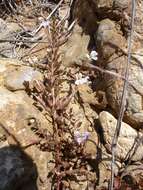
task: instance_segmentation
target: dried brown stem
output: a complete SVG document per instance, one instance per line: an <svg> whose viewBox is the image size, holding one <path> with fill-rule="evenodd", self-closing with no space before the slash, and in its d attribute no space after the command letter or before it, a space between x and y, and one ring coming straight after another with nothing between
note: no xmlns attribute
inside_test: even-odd
<svg viewBox="0 0 143 190"><path fill-rule="evenodd" d="M128 58L125 73L125 77L123 89L122 95L121 99L120 108L119 114L116 127L114 136L112 142L112 148L111 146L112 151L112 155L111 170L111 179L110 183L109 190L113 190L114 186L114 180L115 168L114 170L115 162L115 154L117 146L118 138L120 133L121 125L124 114L126 103L127 94L127 90L129 75L129 71L131 59L131 49L133 34L134 21L135 15L135 11L136 5L135 0L132 0L132 8L131 25L131 29L129 38L128 43Z"/></svg>

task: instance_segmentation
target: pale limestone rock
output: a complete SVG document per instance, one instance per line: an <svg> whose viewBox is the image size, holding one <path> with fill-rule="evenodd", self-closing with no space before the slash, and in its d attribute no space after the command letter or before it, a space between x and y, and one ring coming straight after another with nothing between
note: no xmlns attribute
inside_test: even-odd
<svg viewBox="0 0 143 190"><path fill-rule="evenodd" d="M117 148L116 151L116 155L117 159L122 160L122 161L128 158L128 155L132 161L134 161L141 160L143 157L143 139L142 141L143 136L142 133L139 133L134 129L127 124L123 122L122 123L120 134L118 140ZM111 114L105 111L104 111L99 114L99 119L101 126L103 130L103 135L105 142L107 150L111 152L111 146L116 127L117 121ZM139 140L139 144L137 146L137 144Z"/></svg>
<svg viewBox="0 0 143 190"><path fill-rule="evenodd" d="M7 26L6 22L2 19L0 17L0 33L5 32L6 28L7 28Z"/></svg>
<svg viewBox="0 0 143 190"><path fill-rule="evenodd" d="M32 105L33 101L28 97L26 93L22 92L17 93L13 93L2 87L0 89L0 122L9 132L13 134L22 145L25 146L32 141L37 140L37 138L31 130L31 127L37 127L41 125L42 127L47 128L49 125L48 130L52 131L52 127L50 127L50 125L43 115ZM30 118L34 120L33 124L30 124L29 122Z"/></svg>
<svg viewBox="0 0 143 190"><path fill-rule="evenodd" d="M86 58L86 57L88 53L88 50L87 50L89 43L90 39L89 35L83 34L82 29L79 25L75 25L72 35L70 36L66 45L65 48L63 47L64 56L63 57L64 65L69 66L70 66L75 64L75 62L82 61L80 60Z"/></svg>
<svg viewBox="0 0 143 190"><path fill-rule="evenodd" d="M16 70L17 67L21 67L23 63L24 62L15 59L7 58L0 58L0 86L3 86L5 81L5 78L9 69L15 68Z"/></svg>
<svg viewBox="0 0 143 190"><path fill-rule="evenodd" d="M33 68L28 66L24 66L24 64L23 62L16 59L7 59L1 58L0 61L0 86L5 86L8 90L12 91L25 90L24 82L26 81L30 83L31 87L32 85L34 80L42 80L43 78L41 73Z"/></svg>
<svg viewBox="0 0 143 190"><path fill-rule="evenodd" d="M108 19L101 20L96 33L96 37L97 47L100 57L100 61L103 66L108 70L117 73L122 76L123 76L125 72L125 68L127 64L127 43L128 41L126 37L123 33L122 26L118 23L112 20ZM129 76L129 83L127 91L127 98L125 114L125 121L130 124L135 128L142 128L143 118L143 103L142 105L143 90L142 63L142 59L141 52L143 51L142 46L140 39L139 30L142 26L141 21L143 19L139 19L138 12L135 19L136 24L135 30L135 34L133 39L132 50L134 53L131 60ZM106 90L106 94L108 103L115 112L118 113L120 107L120 103L122 95L123 87L123 80L117 77L107 74L105 74L103 78L104 83ZM139 12L141 11L138 4L137 9ZM124 30L126 30L126 25L124 25ZM119 4L122 3L120 0Z"/></svg>
<svg viewBox="0 0 143 190"><path fill-rule="evenodd" d="M11 40L14 39L18 32L22 31L21 30L20 26L16 23L7 23L3 20L1 18L0 23L0 39L3 40L9 40L7 39ZM12 58L15 57L14 51L13 50L15 45L13 44L15 43L5 42L1 42L0 45L0 57L8 57Z"/></svg>
<svg viewBox="0 0 143 190"><path fill-rule="evenodd" d="M31 82L31 83L35 80L42 80L42 74L39 72L35 70L31 67L26 66L22 66L20 67L14 67L8 70L6 74L5 81L5 87L9 90L13 91L20 90L24 90L25 88L24 84L25 80L27 82Z"/></svg>
<svg viewBox="0 0 143 190"><path fill-rule="evenodd" d="M133 60L131 63L129 79L129 84L127 90L127 100L125 114L125 121L133 126L133 127L138 128L142 128L143 118L143 106L142 102L143 92L143 83L142 68L141 64L137 63ZM104 78L107 88L106 92L107 100L110 106L117 112L119 111L123 87L123 81L110 75L105 75ZM122 56L112 61L107 65L107 69L114 72L116 70L122 75L124 72L124 66L122 63L126 64L128 62L127 61L126 57Z"/></svg>
<svg viewBox="0 0 143 190"><path fill-rule="evenodd" d="M6 66L7 67L15 66L19 66L23 64L23 62L19 60L12 58L14 59L10 58L0 58L0 66L1 64Z"/></svg>
<svg viewBox="0 0 143 190"><path fill-rule="evenodd" d="M51 133L52 133L52 126L44 116L33 104L33 100L23 91L12 92L3 87L0 87L0 132L2 136L6 136L6 142L7 142L9 146L17 145L17 143L20 143L22 147L24 147L28 145L37 141L38 140L38 136L32 131L32 128L38 128L43 129L41 128L47 129L47 135ZM37 168L39 175L43 180L48 180L44 183L51 185L47 178L47 173L48 175L49 170L47 170L47 163L48 163L53 159L51 153L45 152L40 151L35 144L23 150L26 154L32 158L37 166ZM0 147L3 146L3 142L0 142ZM48 167L48 168L52 170L53 164L52 166Z"/></svg>
<svg viewBox="0 0 143 190"><path fill-rule="evenodd" d="M91 104L92 105L96 105L97 103L96 93L93 92L89 85L85 84L81 84L83 85L79 85L77 88L81 99L83 103Z"/></svg>
<svg viewBox="0 0 143 190"><path fill-rule="evenodd" d="M143 173L143 165L142 161L140 162L135 162L127 166L125 170L123 172L122 177L125 177L123 178L130 176L131 176L133 181L135 181L133 182L137 184L141 184L141 188L142 186L142 185L141 181L142 183Z"/></svg>
<svg viewBox="0 0 143 190"><path fill-rule="evenodd" d="M111 19L103 19L100 23L96 33L96 35L97 49L99 53L101 56L100 60L101 58L103 61L102 65L103 64L107 62L105 60L111 57L116 52L118 48L124 48L126 44L126 42L124 38L116 28L115 22L110 20Z"/></svg>

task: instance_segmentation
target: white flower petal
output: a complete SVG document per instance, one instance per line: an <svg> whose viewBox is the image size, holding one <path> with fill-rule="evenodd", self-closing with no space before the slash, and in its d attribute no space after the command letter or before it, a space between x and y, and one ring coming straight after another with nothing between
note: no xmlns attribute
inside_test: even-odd
<svg viewBox="0 0 143 190"><path fill-rule="evenodd" d="M86 77L79 79L78 78L75 82L76 85L86 84L87 82L87 84L90 83L89 78L87 75Z"/></svg>
<svg viewBox="0 0 143 190"><path fill-rule="evenodd" d="M96 61L98 59L97 55L98 57L98 53L94 50L92 52L91 50L90 57L91 59Z"/></svg>
<svg viewBox="0 0 143 190"><path fill-rule="evenodd" d="M48 25L49 27L49 21L48 20L46 21L42 21L41 26L43 26L45 29Z"/></svg>

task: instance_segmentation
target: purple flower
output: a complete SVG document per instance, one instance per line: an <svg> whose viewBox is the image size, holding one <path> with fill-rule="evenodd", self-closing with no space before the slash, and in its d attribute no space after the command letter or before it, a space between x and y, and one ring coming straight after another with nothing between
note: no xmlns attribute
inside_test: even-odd
<svg viewBox="0 0 143 190"><path fill-rule="evenodd" d="M89 137L89 132L85 131L87 132L80 133L79 131L75 131L74 134L75 141L80 145L80 144L85 142Z"/></svg>

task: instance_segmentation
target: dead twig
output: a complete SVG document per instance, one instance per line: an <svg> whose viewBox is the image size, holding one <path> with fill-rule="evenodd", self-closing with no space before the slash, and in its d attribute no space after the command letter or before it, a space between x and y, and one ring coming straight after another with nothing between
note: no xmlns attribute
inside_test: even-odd
<svg viewBox="0 0 143 190"><path fill-rule="evenodd" d="M121 125L124 114L126 103L127 95L127 91L129 75L129 71L131 60L131 49L133 34L134 21L135 15L135 11L136 5L135 0L132 0L132 7L131 24L131 28L128 43L128 54L127 63L125 71L125 77L123 89L121 100L120 107L119 115L118 118L115 133L112 142L112 147L111 145L112 153L111 170L111 179L110 183L109 190L113 190L114 186L114 177L115 169L114 171L115 161L115 155L118 139L120 133Z"/></svg>

